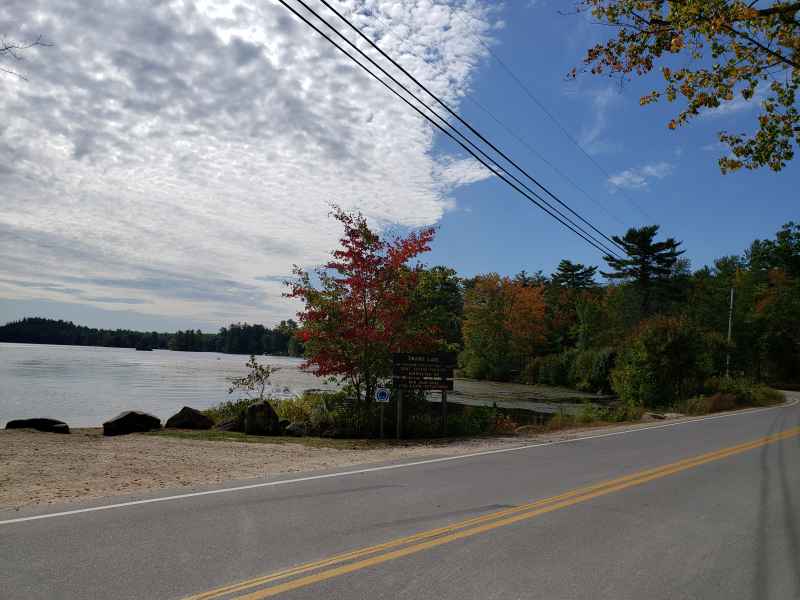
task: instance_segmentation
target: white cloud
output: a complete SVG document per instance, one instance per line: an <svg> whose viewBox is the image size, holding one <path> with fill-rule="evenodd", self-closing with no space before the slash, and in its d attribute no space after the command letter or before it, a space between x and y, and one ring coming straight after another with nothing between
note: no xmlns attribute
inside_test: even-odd
<svg viewBox="0 0 800 600"><path fill-rule="evenodd" d="M619 150L619 144L604 137L608 130L610 112L620 101L620 95L616 89L609 87L581 92L580 96L589 97L591 104L591 122L581 130L578 140L582 147L591 154L599 154Z"/></svg>
<svg viewBox="0 0 800 600"><path fill-rule="evenodd" d="M82 302L108 308L127 301L139 311L223 323L236 318L269 322L294 313L275 278L289 272L292 264L314 265L322 261L338 237L337 226L327 218L329 202L362 210L374 223L419 226L436 222L451 204L450 190L487 176L473 162L433 156L433 131L411 111L278 5L260 0L104 2L101 7L79 0L8 0L0 6L0 23L21 24L7 35L23 40L42 34L56 46L29 50L20 68L29 80L4 80L0 108L0 268L0 296ZM454 5L435 0L349 0L338 5L386 50L451 103L458 104L484 51L478 38L492 30L486 11L478 2Z"/></svg>
<svg viewBox="0 0 800 600"><path fill-rule="evenodd" d="M656 163L650 164L637 168L627 169L609 177L608 182L612 190L619 188L635 190L640 190L648 187L650 180L657 179L662 179L670 175L674 170L674 165L664 161Z"/></svg>
<svg viewBox="0 0 800 600"><path fill-rule="evenodd" d="M437 179L443 184L443 192L453 188L478 182L494 176L491 171L476 160L472 158L459 159L451 156L442 158L437 166L435 174Z"/></svg>

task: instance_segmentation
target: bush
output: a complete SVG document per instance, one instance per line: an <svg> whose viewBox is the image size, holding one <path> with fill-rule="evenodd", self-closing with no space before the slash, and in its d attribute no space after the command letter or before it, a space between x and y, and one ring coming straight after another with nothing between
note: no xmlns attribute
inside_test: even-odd
<svg viewBox="0 0 800 600"><path fill-rule="evenodd" d="M686 319L673 317L656 317L642 323L634 334L626 343L617 360L617 364L612 373L612 387L624 403L631 407L656 408L667 408L687 399L702 390L704 381L711 375L713 367L711 352L705 336Z"/></svg>
<svg viewBox="0 0 800 600"><path fill-rule="evenodd" d="M569 386L571 381L571 375L578 352L574 350L569 350L559 354L549 355L535 359L534 363L537 363L532 368L536 370L537 376L537 383L556 386Z"/></svg>
<svg viewBox="0 0 800 600"><path fill-rule="evenodd" d="M615 363L616 350L609 348L584 350L577 353L573 362L568 383L572 387L581 391L597 393L608 393L611 389L610 375Z"/></svg>
<svg viewBox="0 0 800 600"><path fill-rule="evenodd" d="M781 393L763 384L758 383L746 377L713 377L706 382L706 388L709 392L730 395L736 398L736 406L740 407L757 406L765 406L782 402L784 398Z"/></svg>
<svg viewBox="0 0 800 600"><path fill-rule="evenodd" d="M210 417L216 424L224 420L234 418L243 418L247 407L259 401L258 397L254 399L248 398L243 398L239 399L231 400L221 402L201 412Z"/></svg>

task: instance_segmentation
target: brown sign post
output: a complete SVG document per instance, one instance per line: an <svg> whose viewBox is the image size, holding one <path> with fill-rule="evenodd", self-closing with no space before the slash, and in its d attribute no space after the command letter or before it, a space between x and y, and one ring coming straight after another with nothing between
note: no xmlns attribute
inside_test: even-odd
<svg viewBox="0 0 800 600"><path fill-rule="evenodd" d="M440 391L442 396L442 433L446 436L447 414L447 391L453 391L454 369L456 365L456 355L452 353L395 353L393 357L393 386L398 391L397 398L397 438L400 439L402 434L402 390L427 391Z"/></svg>

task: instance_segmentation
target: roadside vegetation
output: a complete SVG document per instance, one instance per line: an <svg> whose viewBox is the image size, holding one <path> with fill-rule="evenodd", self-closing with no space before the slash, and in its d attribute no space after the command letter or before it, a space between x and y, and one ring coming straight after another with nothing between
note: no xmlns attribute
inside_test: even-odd
<svg viewBox="0 0 800 600"><path fill-rule="evenodd" d="M461 375L468 378L566 387L585 392L615 395L619 400L603 404L589 403L579 415L556 414L551 424L634 421L644 414L674 412L699 414L779 402L780 394L766 387L800 380L800 225L788 223L772 239L755 241L741 256L722 257L712 266L693 271L680 241L660 237L658 225L642 227L613 238L622 256L605 256L606 268L563 260L553 274L519 272L514 278L491 273L463 279L446 267L425 268L415 260L427 250L435 231L425 230L402 239L384 240L360 217L335 209L334 215L345 227L341 247L314 276L298 270L288 295L302 300L298 336L306 349L306 368L321 376L334 378L346 386L340 395L310 395L276 409L289 419L303 419L312 431L374 435L378 409L371 397L376 385L390 385L391 352L457 350ZM450 414L447 432L456 435L543 426L541 415L533 424L499 409L474 410L468 407ZM420 396L407 398L407 435L435 435L439 430L437 408ZM726 333L731 316L731 341ZM387 411L390 426L395 410ZM735 299L729 316L731 293Z"/></svg>

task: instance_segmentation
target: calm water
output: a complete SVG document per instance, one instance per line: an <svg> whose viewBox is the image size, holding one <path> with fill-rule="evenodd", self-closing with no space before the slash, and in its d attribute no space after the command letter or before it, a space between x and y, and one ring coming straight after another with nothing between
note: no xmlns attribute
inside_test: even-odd
<svg viewBox="0 0 800 600"><path fill-rule="evenodd" d="M51 417L66 421L71 426L97 426L107 419L124 410L144 410L165 420L185 405L202 409L229 398L227 391L227 377L244 375L247 356L210 353L196 353L159 350L143 352L132 349L0 343L0 425L14 418ZM261 357L260 361L280 368L272 377L272 394L286 398L311 388L328 389L332 387L313 376L299 371L300 359L281 357Z"/></svg>

